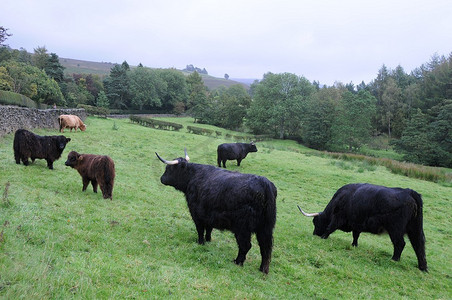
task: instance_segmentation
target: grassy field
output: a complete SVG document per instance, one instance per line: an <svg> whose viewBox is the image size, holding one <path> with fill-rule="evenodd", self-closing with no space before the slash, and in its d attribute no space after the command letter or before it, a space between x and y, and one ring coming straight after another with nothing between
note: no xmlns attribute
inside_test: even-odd
<svg viewBox="0 0 452 300"><path fill-rule="evenodd" d="M178 299L207 298L262 299L341 298L452 299L452 188L434 183L393 174L384 167L357 162L346 162L309 154L309 150L291 141L268 141L257 143L258 153L250 153L239 168L235 162L228 162L228 169L265 176L278 187L277 214L272 261L268 276L259 272L260 256L255 236L243 268L232 263L237 253L237 245L231 232L214 230L211 242L201 246L196 243L197 235L182 193L161 184L159 179L165 167L155 156L155 151L168 160L182 155L185 146L193 163L216 164L216 146L228 140L190 134L184 129L178 132L156 130L132 124L127 120L100 119L89 117L86 132L64 133L73 140L67 145L62 158L54 163L55 170L47 170L45 160L38 160L29 167L15 164L12 147L13 134L0 138L0 299L66 299L171 298ZM338 187L351 182L366 182L390 186L410 187L422 194L424 201L424 226L429 273L419 272L415 254L408 240L400 262L391 261L393 248L388 235L361 234L358 248L351 247L352 233L335 232L326 241L312 234L312 220L302 216L295 205L300 204L309 212L322 211ZM112 201L103 199L101 193L94 194L91 187L83 194L81 179L77 171L63 165L71 149L79 152L110 155L116 163L116 178ZM56 130L33 130L40 135L58 135Z"/></svg>

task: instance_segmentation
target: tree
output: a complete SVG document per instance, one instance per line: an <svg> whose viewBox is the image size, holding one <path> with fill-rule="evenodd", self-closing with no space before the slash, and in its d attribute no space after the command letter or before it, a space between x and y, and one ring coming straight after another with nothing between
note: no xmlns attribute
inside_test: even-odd
<svg viewBox="0 0 452 300"><path fill-rule="evenodd" d="M303 77L299 77L295 74L285 73L279 74L267 73L262 80L253 87L254 98L252 103L248 112L248 125L254 133L269 133L277 135L281 139L287 136L295 136L300 134L302 109L302 102L314 92L315 88L308 80Z"/></svg>
<svg viewBox="0 0 452 300"><path fill-rule="evenodd" d="M128 73L131 69L125 60L121 65L115 65L111 68L110 75L104 79L104 85L105 91L110 103L113 108L126 109L130 106L129 82Z"/></svg>
<svg viewBox="0 0 452 300"><path fill-rule="evenodd" d="M178 116L182 114L183 112L184 114L185 108L185 104L182 102L176 102L174 105L173 113L177 115Z"/></svg>
<svg viewBox="0 0 452 300"><path fill-rule="evenodd" d="M9 91L11 91L13 88L13 79L10 77L6 68L2 66L0 66L0 90Z"/></svg>
<svg viewBox="0 0 452 300"><path fill-rule="evenodd" d="M336 112L336 117L332 126L332 149L354 151L358 149L370 139L372 128L371 118L375 113L377 100L368 91L362 90L355 94L354 94L347 90L343 92L342 98Z"/></svg>
<svg viewBox="0 0 452 300"><path fill-rule="evenodd" d="M194 71L193 73L186 77L188 88L189 95L187 105L191 114L195 118L195 122L198 121L202 122L203 118L203 114L208 105L207 96L208 96L207 89L204 85L202 78L198 72Z"/></svg>
<svg viewBox="0 0 452 300"><path fill-rule="evenodd" d="M423 155L427 152L427 148L429 143L428 132L428 122L427 117L419 108L416 113L412 117L409 121L400 139L392 142L396 151L404 154L404 159L416 163L424 163Z"/></svg>
<svg viewBox="0 0 452 300"><path fill-rule="evenodd" d="M0 26L0 46L7 46L4 43L10 35L11 36L13 35L7 32L10 29L5 28L2 26Z"/></svg>
<svg viewBox="0 0 452 300"><path fill-rule="evenodd" d="M391 130L393 125L393 121L396 116L397 109L400 109L402 102L402 91L397 85L394 79L388 78L386 85L383 92L381 100L382 116L381 120L383 125L387 127L388 133L389 138L391 138Z"/></svg>
<svg viewBox="0 0 452 300"><path fill-rule="evenodd" d="M203 114L203 121L210 124L229 129L238 129L242 126L246 113L246 112L250 105L251 99L244 87L238 83L237 85L233 85L227 88L223 86L210 93L208 101L209 101L208 105L205 108Z"/></svg>
<svg viewBox="0 0 452 300"><path fill-rule="evenodd" d="M104 91L100 91L97 98L96 105L96 106L101 107L108 108L109 106L109 102L107 97Z"/></svg>
<svg viewBox="0 0 452 300"><path fill-rule="evenodd" d="M227 81L229 79L229 75L226 73L225 72L224 77Z"/></svg>
<svg viewBox="0 0 452 300"><path fill-rule="evenodd" d="M162 107L162 97L166 92L167 87L166 82L163 81L156 71L148 68L143 67L139 67L131 71L129 75L130 85L130 90L131 100L132 104L142 110L145 105L152 107Z"/></svg>
<svg viewBox="0 0 452 300"><path fill-rule="evenodd" d="M44 69L47 75L54 79L57 83L59 83L63 82L64 74L64 66L61 65L59 61L59 57L55 53L51 53L47 60L46 64Z"/></svg>
<svg viewBox="0 0 452 300"><path fill-rule="evenodd" d="M315 94L308 98L305 104L303 116L302 137L303 141L310 147L321 150L327 150L332 141L332 126L335 120L337 107L341 101L342 95L341 90L334 87L319 89Z"/></svg>
<svg viewBox="0 0 452 300"><path fill-rule="evenodd" d="M32 57L33 65L38 68L44 71L48 63L49 57L49 55L45 46L42 47L38 47L34 49L34 54Z"/></svg>
<svg viewBox="0 0 452 300"><path fill-rule="evenodd" d="M163 107L169 110L175 107L176 103L182 102L185 105L189 96L187 82L185 76L179 71L175 69L160 69L156 70L158 75L166 84L166 89L162 95L162 107Z"/></svg>

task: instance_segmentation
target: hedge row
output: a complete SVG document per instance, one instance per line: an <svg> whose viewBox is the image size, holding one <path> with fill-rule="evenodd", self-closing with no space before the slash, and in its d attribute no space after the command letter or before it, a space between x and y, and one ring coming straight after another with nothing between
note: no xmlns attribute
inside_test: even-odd
<svg viewBox="0 0 452 300"><path fill-rule="evenodd" d="M149 118L130 115L130 119L132 123L137 123L143 126L154 128L154 129L171 130L179 131L183 126L183 125L175 123Z"/></svg>
<svg viewBox="0 0 452 300"><path fill-rule="evenodd" d="M99 116L104 117L106 118L109 113L109 109L108 108L92 106L89 105L79 104L78 103L77 108L81 108L85 109L86 113L90 115L95 115Z"/></svg>
<svg viewBox="0 0 452 300"><path fill-rule="evenodd" d="M220 136L222 134L220 131L216 131L209 129L192 126L187 126L187 131L190 133L201 135L203 135L212 136L214 133L216 136Z"/></svg>
<svg viewBox="0 0 452 300"><path fill-rule="evenodd" d="M38 106L36 102L25 96L14 92L0 90L0 104L7 105L14 105L23 107L34 108L38 108Z"/></svg>

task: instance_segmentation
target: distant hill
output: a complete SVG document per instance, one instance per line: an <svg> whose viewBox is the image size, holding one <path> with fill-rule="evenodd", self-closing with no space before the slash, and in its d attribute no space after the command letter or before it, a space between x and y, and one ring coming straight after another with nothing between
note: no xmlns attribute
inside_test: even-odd
<svg viewBox="0 0 452 300"><path fill-rule="evenodd" d="M108 76L112 67L118 63L104 62L96 62L80 60L73 59L67 58L59 58L60 62L65 68L64 74L95 74L101 76ZM227 80L223 78L219 78L204 74L200 74L203 80L205 85L211 90L215 89L222 86L228 87L232 85L239 84L243 85L248 90L250 85L243 81ZM181 71L184 75L188 76L192 72ZM131 66L132 68L136 66Z"/></svg>

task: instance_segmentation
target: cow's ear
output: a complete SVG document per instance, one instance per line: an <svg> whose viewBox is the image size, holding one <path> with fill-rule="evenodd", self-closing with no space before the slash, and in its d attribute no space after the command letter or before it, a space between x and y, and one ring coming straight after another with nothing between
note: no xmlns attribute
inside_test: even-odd
<svg viewBox="0 0 452 300"><path fill-rule="evenodd" d="M67 138L66 140L66 144L67 143L71 141L71 138Z"/></svg>
<svg viewBox="0 0 452 300"><path fill-rule="evenodd" d="M83 156L81 154L77 159L78 161L82 161L83 160Z"/></svg>

